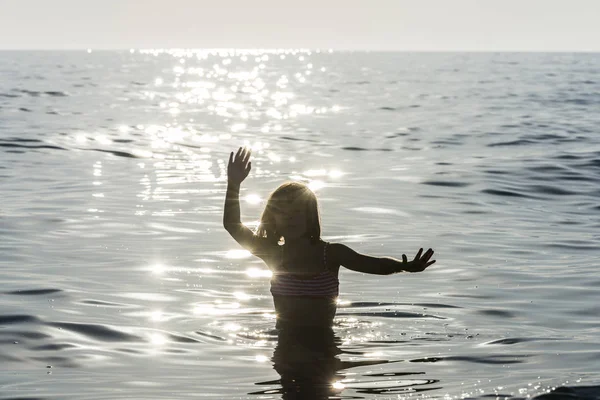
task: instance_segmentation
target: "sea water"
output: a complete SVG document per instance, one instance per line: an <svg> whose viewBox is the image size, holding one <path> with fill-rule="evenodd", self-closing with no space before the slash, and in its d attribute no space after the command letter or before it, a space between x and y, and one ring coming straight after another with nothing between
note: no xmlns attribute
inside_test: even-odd
<svg viewBox="0 0 600 400"><path fill-rule="evenodd" d="M183 398L254 399L307 398L396 398L533 397L562 386L598 398L600 370L600 55L577 53L381 53L304 50L170 50L0 52L0 399L150 399ZM282 338L275 329L267 266L243 250L221 226L228 154L243 145L252 146L252 170L241 189L242 221L255 228L269 192L288 179L307 182L319 197L323 238L372 256L413 257L421 247L434 249L437 262L423 273L377 276L341 269L339 306L332 335L313 333ZM310 384L322 369L327 381Z"/></svg>

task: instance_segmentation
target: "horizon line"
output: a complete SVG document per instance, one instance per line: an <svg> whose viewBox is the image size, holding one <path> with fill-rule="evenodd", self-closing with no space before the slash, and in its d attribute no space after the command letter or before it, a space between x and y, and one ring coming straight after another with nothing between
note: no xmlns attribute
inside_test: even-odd
<svg viewBox="0 0 600 400"><path fill-rule="evenodd" d="M488 50L474 49L347 49L323 48L291 47L287 48L273 47L241 47L213 48L209 47L201 48L169 47L147 48L135 48L131 47L123 48L111 48L107 47L95 48L93 47L85 48L3 48L0 47L0 51L74 51L91 52L114 51L141 52L152 52L156 51L167 52L174 51L203 52L212 51L216 52L231 51L238 51L249 52L253 51L286 52L292 51L309 52L321 52L325 53L338 52L355 52L388 53L396 52L407 53L600 53L600 49L596 50L585 49L576 49L562 50L554 49L550 50L538 49L492 49Z"/></svg>

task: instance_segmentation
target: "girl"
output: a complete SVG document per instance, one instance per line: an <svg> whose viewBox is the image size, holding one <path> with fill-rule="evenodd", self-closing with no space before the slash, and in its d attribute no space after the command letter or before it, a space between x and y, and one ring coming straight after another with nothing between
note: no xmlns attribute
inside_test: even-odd
<svg viewBox="0 0 600 400"><path fill-rule="evenodd" d="M340 265L355 271L372 274L385 275L401 272L421 272L436 261L429 261L434 252L430 248L424 255L421 247L413 261L408 261L406 255L402 254L402 261L388 257L375 257L361 254L340 243L329 243L321 240L320 219L315 194L305 185L299 182L286 182L272 192L260 219L260 224L255 234L241 223L239 200L240 185L251 170L250 149L239 148L235 155L231 152L228 165L228 183L224 209L223 226L240 245L264 261L273 273L271 287L277 319L277 329L285 325L302 326L332 326L339 289L338 275Z"/></svg>

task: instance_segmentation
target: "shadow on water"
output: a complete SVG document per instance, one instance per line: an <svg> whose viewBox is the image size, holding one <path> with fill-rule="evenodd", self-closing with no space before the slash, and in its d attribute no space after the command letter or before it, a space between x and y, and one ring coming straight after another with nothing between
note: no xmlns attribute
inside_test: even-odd
<svg viewBox="0 0 600 400"><path fill-rule="evenodd" d="M351 368L391 363L395 361L381 359L352 361L342 361L345 355L355 358L364 354L340 349L341 340L335 334L332 328L278 328L277 337L278 341L271 360L274 368L280 376L278 380L259 382L256 385L269 387L262 390L249 393L251 395L281 395L282 400L301 399L309 399L313 400L334 398L345 399L354 399L365 398L356 394L388 394L413 393L438 389L440 387L422 387L439 381L434 380L397 378L412 375L422 375L424 372L408 372L385 374L366 374L362 376L366 379L358 383L353 380L349 382L345 381L347 377L345 371ZM356 395L342 394L349 389Z"/></svg>

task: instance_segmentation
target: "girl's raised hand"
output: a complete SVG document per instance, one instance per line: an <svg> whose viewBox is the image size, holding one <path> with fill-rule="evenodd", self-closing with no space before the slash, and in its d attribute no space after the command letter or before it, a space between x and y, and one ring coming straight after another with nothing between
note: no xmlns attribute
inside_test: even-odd
<svg viewBox="0 0 600 400"><path fill-rule="evenodd" d="M239 185L248 175L250 171L251 167L251 162L249 162L251 150L244 147L240 147L234 157L234 153L232 151L230 154L227 173L228 175L228 182Z"/></svg>
<svg viewBox="0 0 600 400"><path fill-rule="evenodd" d="M416 255L414 260L410 262L407 261L407 256L403 254L402 257L403 263L409 263L405 271L412 272L420 272L424 270L429 266L436 262L435 260L429 261L432 256L434 252L431 248L424 254L422 256L423 248L421 248Z"/></svg>

